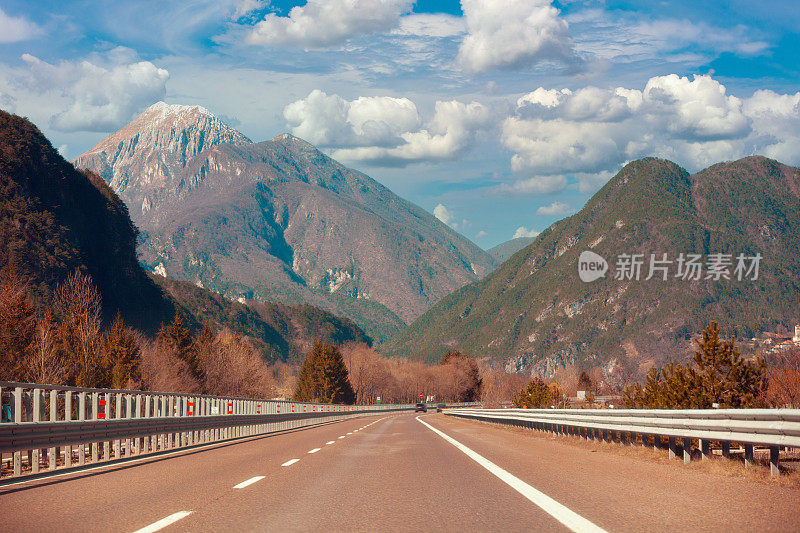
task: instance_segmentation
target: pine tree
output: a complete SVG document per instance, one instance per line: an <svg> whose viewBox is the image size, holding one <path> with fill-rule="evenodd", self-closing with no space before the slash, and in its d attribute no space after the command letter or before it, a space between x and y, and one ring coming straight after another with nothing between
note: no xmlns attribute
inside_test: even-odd
<svg viewBox="0 0 800 533"><path fill-rule="evenodd" d="M141 354L132 329L125 326L121 317L118 313L109 330L105 334L101 368L103 372L101 386L117 389L126 389L141 385Z"/></svg>
<svg viewBox="0 0 800 533"><path fill-rule="evenodd" d="M311 401L323 403L340 403L351 404L355 402L355 394L349 381L347 369L340 351L337 345L320 342L316 342L311 350L305 357L300 373L294 397L295 401Z"/></svg>
<svg viewBox="0 0 800 533"><path fill-rule="evenodd" d="M166 325L162 325L158 333L158 341L162 348L174 350L176 355L181 359L186 362L192 375L197 381L202 382L204 378L204 374L201 357L200 358L195 340L192 336L190 331L185 325L181 316L177 312L171 324Z"/></svg>
<svg viewBox="0 0 800 533"><path fill-rule="evenodd" d="M710 408L716 405L722 408L742 408L766 406L766 365L762 358L752 361L743 359L733 340L723 341L719 338L719 330L716 323L711 322L700 339L695 340L698 347L693 359L696 367L671 364L659 369L654 369L647 375L645 387L637 384L624 390L623 404L629 408Z"/></svg>
<svg viewBox="0 0 800 533"><path fill-rule="evenodd" d="M582 390L588 392L592 391L592 382L589 376L585 371L581 371L578 380L578 384L577 386L578 390Z"/></svg>
<svg viewBox="0 0 800 533"><path fill-rule="evenodd" d="M549 408L553 403L553 391L541 377L534 377L525 388L518 393L512 401L514 406L518 408Z"/></svg>

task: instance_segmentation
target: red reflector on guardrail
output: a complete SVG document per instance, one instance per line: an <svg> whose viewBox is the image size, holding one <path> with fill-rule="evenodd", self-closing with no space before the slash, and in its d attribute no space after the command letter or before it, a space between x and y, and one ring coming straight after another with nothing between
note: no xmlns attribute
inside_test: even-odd
<svg viewBox="0 0 800 533"><path fill-rule="evenodd" d="M106 418L106 414L104 413L98 413L98 415L97 415L99 419L104 419Z"/></svg>
<svg viewBox="0 0 800 533"><path fill-rule="evenodd" d="M106 405L106 401L104 400L99 400L99 404L100 406L104 406Z"/></svg>

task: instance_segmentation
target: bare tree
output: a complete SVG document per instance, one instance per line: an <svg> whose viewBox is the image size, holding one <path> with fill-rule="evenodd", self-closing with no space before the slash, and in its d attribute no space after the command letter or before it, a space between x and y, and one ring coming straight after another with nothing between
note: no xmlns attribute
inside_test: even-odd
<svg viewBox="0 0 800 533"><path fill-rule="evenodd" d="M28 359L26 380L35 383L56 385L65 383L66 372L65 359L57 341L57 334L49 309L39 319L36 324L34 339L30 355Z"/></svg>
<svg viewBox="0 0 800 533"><path fill-rule="evenodd" d="M96 385L98 368L100 360L102 312L101 296L90 277L76 269L56 290L54 302L55 310L61 321L60 336L69 360L69 379L77 386L91 387Z"/></svg>

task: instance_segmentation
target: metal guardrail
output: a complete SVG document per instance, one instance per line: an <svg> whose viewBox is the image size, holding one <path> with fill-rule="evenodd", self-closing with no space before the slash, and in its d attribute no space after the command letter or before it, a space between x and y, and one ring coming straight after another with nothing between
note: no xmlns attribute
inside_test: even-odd
<svg viewBox="0 0 800 533"><path fill-rule="evenodd" d="M667 438L670 459L677 454L677 439L682 439L684 463L690 462L693 441L697 440L702 459L710 457L710 442L719 443L723 456L729 456L731 442L743 444L745 465L753 464L753 449L755 445L770 447L770 467L772 475L779 475L778 461L781 447L800 447L800 409L738 409L682 410L592 409L462 409L444 411L447 415L520 426L538 430L610 442L647 445L652 437L654 449L661 449L661 438Z"/></svg>
<svg viewBox="0 0 800 533"><path fill-rule="evenodd" d="M8 382L0 382L0 412L3 416L0 426L0 481L33 476L58 469L70 469L85 465L168 451L188 447L325 423L348 418L413 409L413 404L355 405L326 404L161 392L84 388Z"/></svg>

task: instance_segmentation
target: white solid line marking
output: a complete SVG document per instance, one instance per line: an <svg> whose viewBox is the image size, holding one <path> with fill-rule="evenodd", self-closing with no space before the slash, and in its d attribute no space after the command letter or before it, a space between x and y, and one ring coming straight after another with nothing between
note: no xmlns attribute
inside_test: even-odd
<svg viewBox="0 0 800 533"><path fill-rule="evenodd" d="M321 448L316 448L306 452L309 454L313 454L321 450Z"/></svg>
<svg viewBox="0 0 800 533"><path fill-rule="evenodd" d="M335 443L335 441L329 441L325 444L328 445Z"/></svg>
<svg viewBox="0 0 800 533"><path fill-rule="evenodd" d="M254 477L249 479L234 486L233 488L236 489L240 489L244 488L265 478L265 476L256 476Z"/></svg>
<svg viewBox="0 0 800 533"><path fill-rule="evenodd" d="M172 524L185 517L190 515L193 511L180 511L138 530L133 533L152 533L160 530Z"/></svg>
<svg viewBox="0 0 800 533"><path fill-rule="evenodd" d="M300 460L298 459L292 459L282 464L281 466L285 467L290 466L294 464Z"/></svg>
<svg viewBox="0 0 800 533"><path fill-rule="evenodd" d="M550 515L572 531L579 532L589 532L606 533L603 529L544 494L454 439L417 417L418 421L443 438L476 462Z"/></svg>

